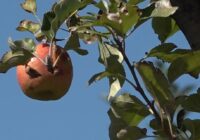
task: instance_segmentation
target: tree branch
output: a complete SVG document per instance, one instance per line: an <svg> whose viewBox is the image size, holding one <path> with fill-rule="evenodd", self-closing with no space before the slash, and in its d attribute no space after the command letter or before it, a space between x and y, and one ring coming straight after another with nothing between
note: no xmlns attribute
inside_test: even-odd
<svg viewBox="0 0 200 140"><path fill-rule="evenodd" d="M125 52L125 43L124 39L120 40L122 39L114 38L115 41L119 47L120 52L121 52L128 67L129 68L134 80L136 83L135 91L136 89L141 95L150 108L153 112L156 118L156 119L160 120L160 117L156 110L154 106L150 101L145 94L145 93L140 84L138 79L134 68L128 58Z"/></svg>

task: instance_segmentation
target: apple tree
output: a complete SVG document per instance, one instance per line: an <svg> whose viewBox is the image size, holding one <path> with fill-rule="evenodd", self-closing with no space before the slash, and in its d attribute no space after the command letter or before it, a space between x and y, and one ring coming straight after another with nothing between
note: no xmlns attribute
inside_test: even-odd
<svg viewBox="0 0 200 140"><path fill-rule="evenodd" d="M23 66L24 73L18 76L27 74L28 80L39 79L35 82L29 82L29 89L24 89L27 85L22 86L22 90L29 96L35 99L44 100L56 100L62 96L55 98L46 92L52 91L56 94L61 90L53 90L50 85L45 83L45 89L37 86L38 81L44 83L50 81L48 79L54 80L60 71L56 64L61 60L66 59L70 59L67 53L70 49L83 57L88 54L88 50L82 48L80 44L85 43L89 45L97 44L99 55L98 61L104 68L89 78L89 85L102 79L107 78L109 82L109 92L107 97L110 107L108 113L111 123L109 129L109 136L111 140L132 140L151 137L157 139L187 140L188 139L195 140L200 138L200 119L191 119L185 115L193 112L200 113L200 92L199 88L195 93L184 92L191 86L186 85L184 90L177 89L174 81L184 75L188 75L196 79L198 78L200 71L200 50L200 42L199 38L200 30L200 20L198 16L200 9L200 2L197 0L186 1L188 0L122 0L60 0L56 2L49 11L43 14L43 21L38 20L36 0L26 0L20 5L24 10L36 17L36 21L22 20L16 30L21 32L26 31L33 34L33 38L26 38L14 41L10 38L8 39L10 50L1 57L0 64L0 73L6 73L11 67L19 67ZM134 34L137 29L144 27L142 25L147 22L151 22L152 28L157 35L160 43L153 47L144 54L139 61L131 60L126 51L126 47L130 47L126 43L127 39ZM190 45L189 49L183 49L176 45L176 42L167 42L169 38L179 31L182 31ZM67 77L67 89L60 89L66 92L70 86L72 75L72 67L69 63L65 69L61 69L61 73L68 70L71 75ZM119 92L125 83L130 84L135 93ZM148 120L149 129L139 127L138 124L145 120L149 115L153 118ZM58 49L60 53L56 54L57 43L61 41L66 43L62 49ZM38 49L36 44L46 44L48 47L43 54L44 49ZM66 35L62 38L58 38L57 33L61 30L65 31ZM37 60L37 64L29 65L33 60L33 58ZM67 58L62 58L62 53L66 53ZM42 65L41 68L37 69L37 65ZM159 60L160 65L154 60ZM138 94L142 97L138 99ZM162 68L163 65L168 67ZM134 51L137 52L137 47ZM40 81L44 78L46 80Z"/></svg>

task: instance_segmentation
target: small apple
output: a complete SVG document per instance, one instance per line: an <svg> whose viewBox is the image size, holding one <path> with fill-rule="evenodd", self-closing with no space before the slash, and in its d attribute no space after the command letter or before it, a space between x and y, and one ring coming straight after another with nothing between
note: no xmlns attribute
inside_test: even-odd
<svg viewBox="0 0 200 140"><path fill-rule="evenodd" d="M59 99L65 95L68 90L70 86L72 81L73 73L72 63L70 58L66 51L61 47L59 46L52 46L52 50L52 54L50 60L51 60L50 67L49 66L44 64L45 60L49 54L50 46L51 45L43 43L36 46L36 48L35 53L37 57L32 57L28 63L24 65L19 65L16 70L18 82L22 90L28 97L39 100L55 100Z"/></svg>

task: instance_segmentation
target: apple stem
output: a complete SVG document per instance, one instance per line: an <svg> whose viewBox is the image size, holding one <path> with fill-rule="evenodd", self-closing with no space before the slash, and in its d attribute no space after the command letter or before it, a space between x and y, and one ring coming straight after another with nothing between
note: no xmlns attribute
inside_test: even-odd
<svg viewBox="0 0 200 140"><path fill-rule="evenodd" d="M52 58L52 50L53 46L52 48L53 44L53 39L50 44L50 46L48 54L49 57Z"/></svg>
<svg viewBox="0 0 200 140"><path fill-rule="evenodd" d="M45 65L46 65L48 64L35 53L33 53L33 56L37 58L38 60L39 58L39 62L40 61Z"/></svg>
<svg viewBox="0 0 200 140"><path fill-rule="evenodd" d="M47 58L46 61L47 65L46 65L49 71L52 72L53 72L53 66L52 62L55 55L55 51L57 51L53 48L55 45L55 39L54 37L51 41L49 49L48 54L46 58Z"/></svg>
<svg viewBox="0 0 200 140"><path fill-rule="evenodd" d="M62 54L63 54L63 50L62 50L58 57L56 59L54 63L53 62L53 67L54 69L60 59Z"/></svg>

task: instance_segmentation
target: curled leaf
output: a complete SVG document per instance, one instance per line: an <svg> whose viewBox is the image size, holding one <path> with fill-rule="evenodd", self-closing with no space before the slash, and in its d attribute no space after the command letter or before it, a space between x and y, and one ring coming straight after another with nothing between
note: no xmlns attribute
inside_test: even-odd
<svg viewBox="0 0 200 140"><path fill-rule="evenodd" d="M25 64L32 56L31 54L27 52L20 51L14 52L10 51L6 53L5 53L1 59L0 62L0 73L4 73L8 71L11 68L21 64Z"/></svg>
<svg viewBox="0 0 200 140"><path fill-rule="evenodd" d="M69 38L64 48L67 50L73 50L79 54L82 55L87 55L88 53L88 51L80 48L80 46L79 37L77 33L73 32L72 33Z"/></svg>
<svg viewBox="0 0 200 140"><path fill-rule="evenodd" d="M24 0L26 1L22 3L21 6L24 10L30 13L35 14L36 14L37 10L36 0Z"/></svg>
<svg viewBox="0 0 200 140"><path fill-rule="evenodd" d="M20 40L12 41L12 39L10 38L8 39L8 43L10 47L10 48L13 52L18 51L26 51L32 53L35 51L35 45L36 47L34 40L29 38L27 38Z"/></svg>
<svg viewBox="0 0 200 140"><path fill-rule="evenodd" d="M38 41L39 41L45 38L43 33L41 31L41 25L38 23L36 23L32 21L28 20L22 20L17 28L16 28L17 30L22 32L23 31L27 31L31 33L35 36Z"/></svg>
<svg viewBox="0 0 200 140"><path fill-rule="evenodd" d="M4 54L0 60L0 73L4 73L8 71L9 69L18 65L20 65L24 64L34 55L35 45L33 40L31 39L26 38L26 39L14 41L11 40L13 39L9 39L8 42L11 50Z"/></svg>
<svg viewBox="0 0 200 140"><path fill-rule="evenodd" d="M98 73L92 76L88 82L89 86L90 85L94 82L98 81L106 77L113 76L111 73L107 72L102 72Z"/></svg>

